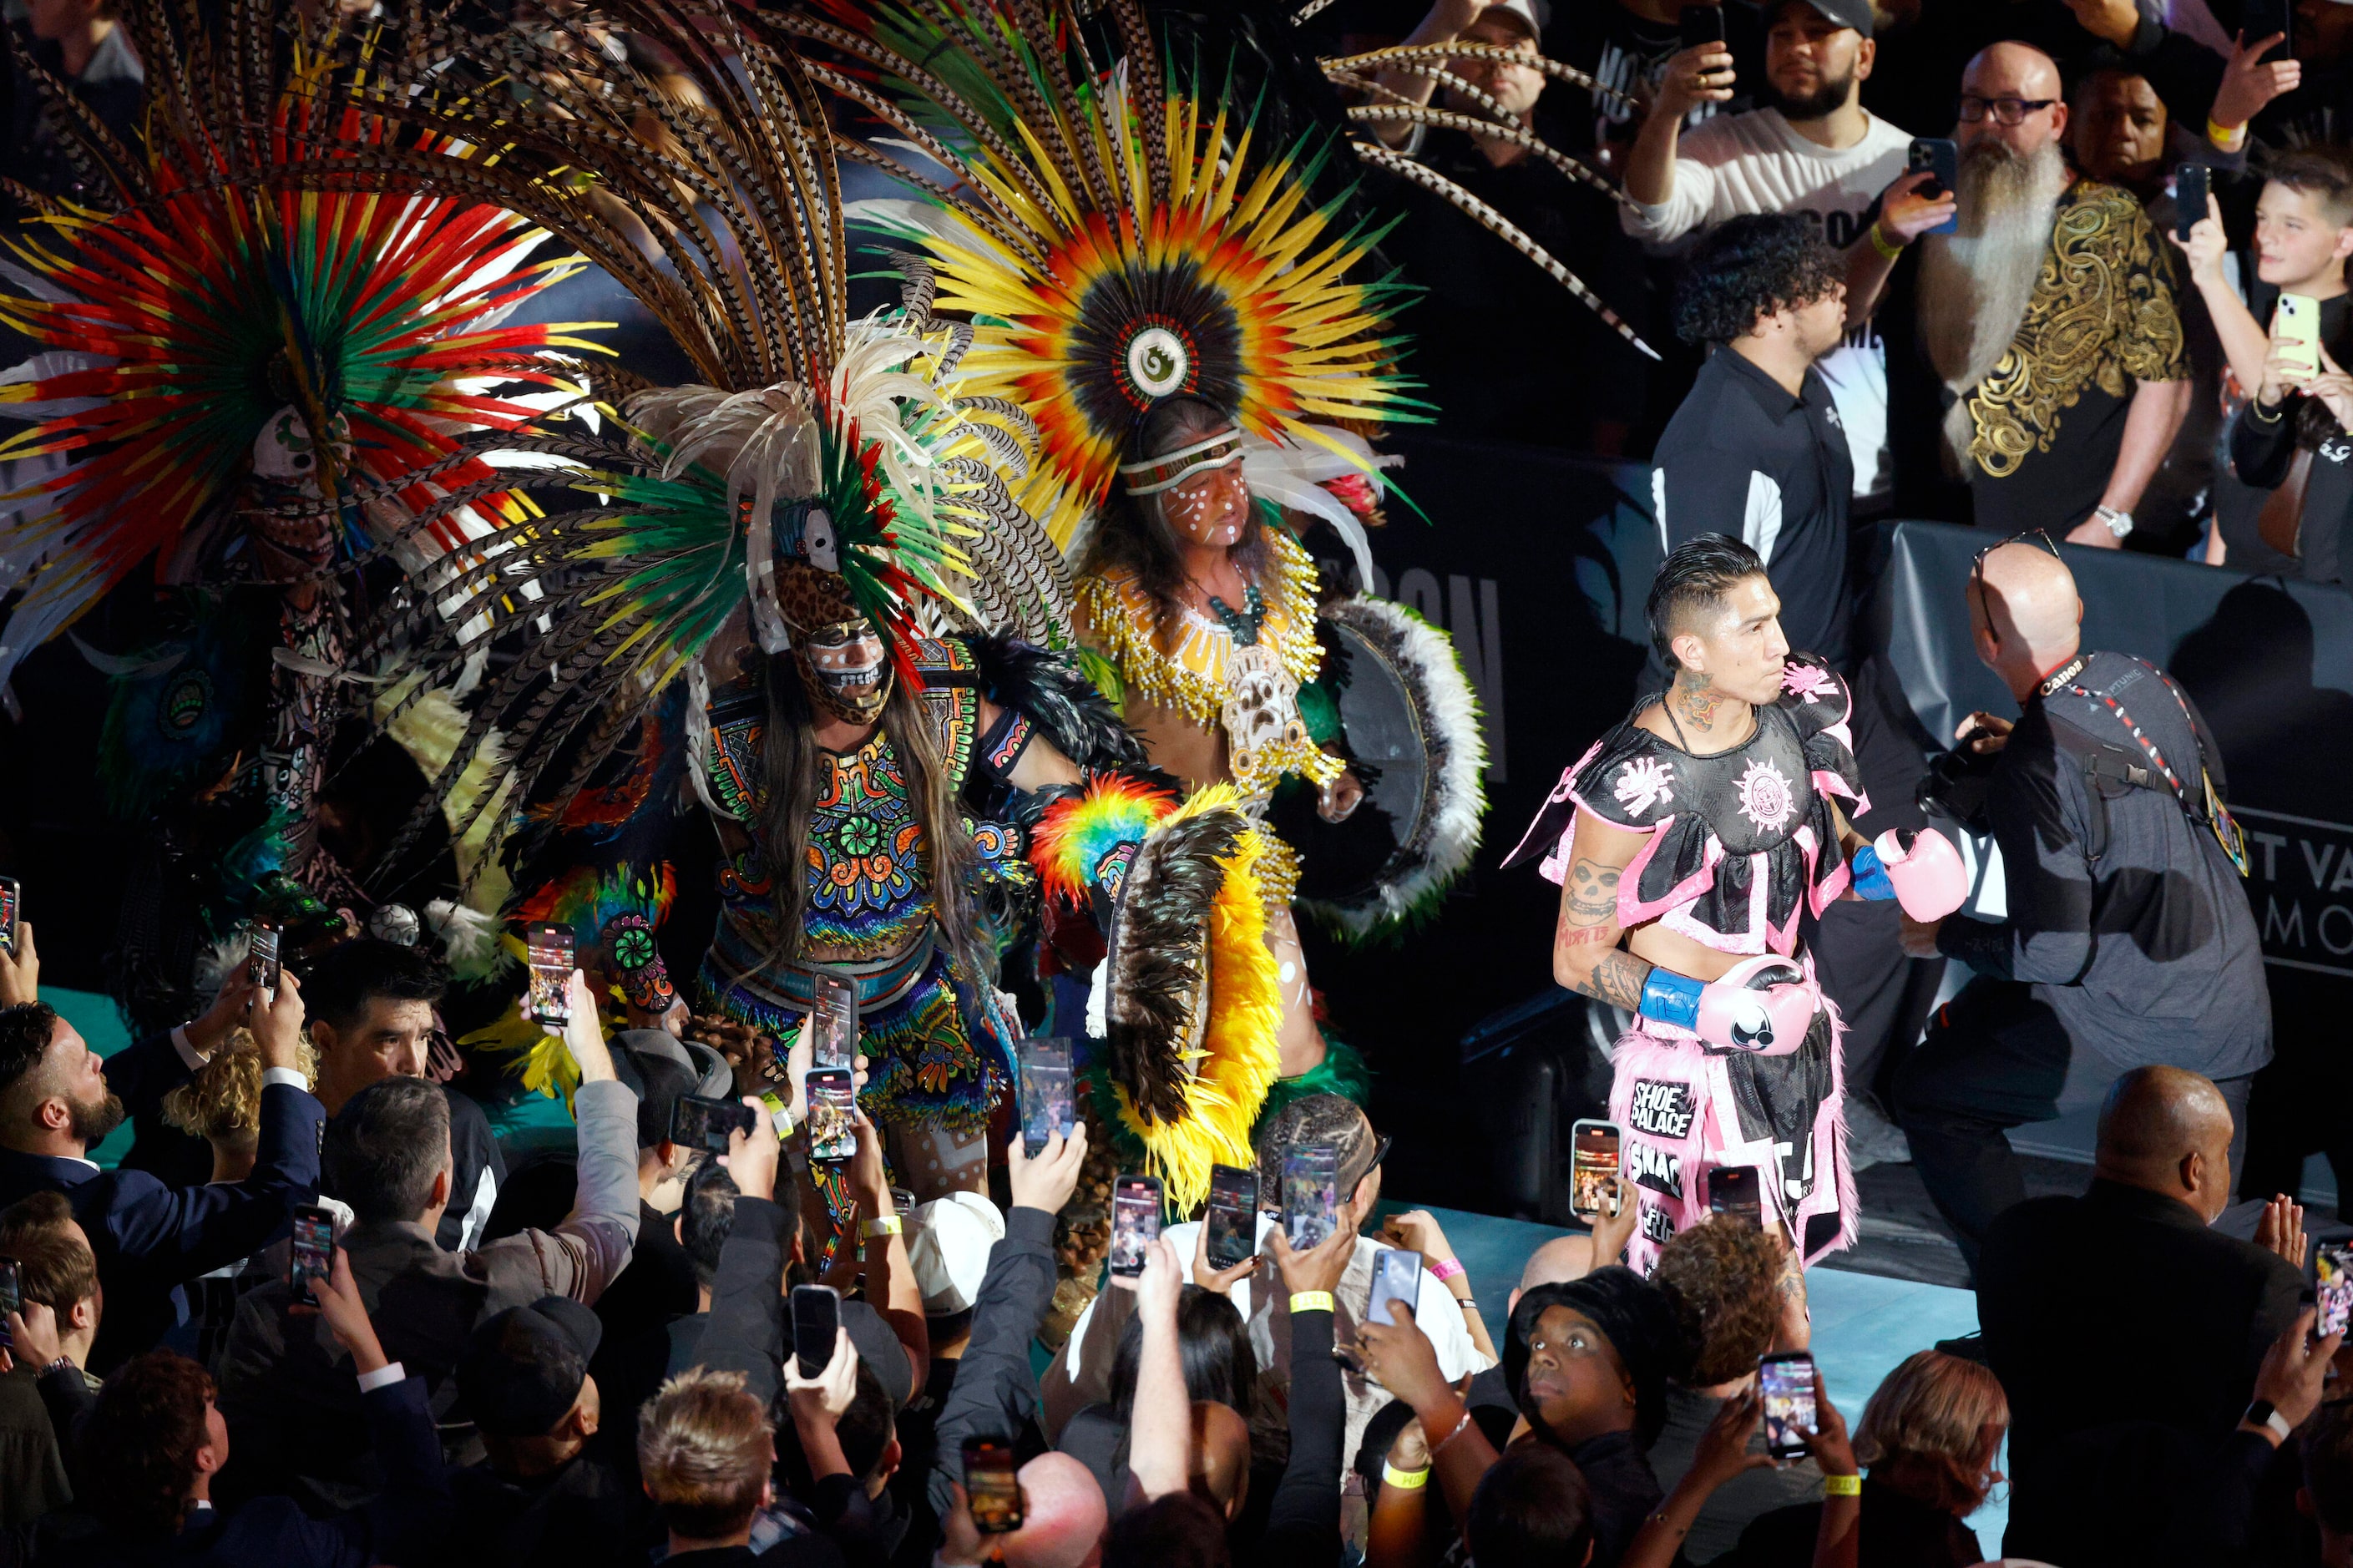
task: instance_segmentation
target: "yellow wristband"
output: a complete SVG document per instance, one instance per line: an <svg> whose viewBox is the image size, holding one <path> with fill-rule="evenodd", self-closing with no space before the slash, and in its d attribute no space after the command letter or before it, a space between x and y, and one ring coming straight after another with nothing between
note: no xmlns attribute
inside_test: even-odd
<svg viewBox="0 0 2353 1568"><path fill-rule="evenodd" d="M1823 1492L1825 1497L1860 1497L1862 1479L1861 1475L1824 1475L1823 1479Z"/></svg>
<svg viewBox="0 0 2353 1568"><path fill-rule="evenodd" d="M863 1221L860 1227L861 1237L870 1238L880 1236L902 1235L903 1231L902 1219L895 1215L879 1216Z"/></svg>
<svg viewBox="0 0 2353 1568"><path fill-rule="evenodd" d="M2206 128L2208 139L2220 150L2234 152L2248 131L2245 125L2231 128L2222 127L2210 117Z"/></svg>
<svg viewBox="0 0 2353 1568"><path fill-rule="evenodd" d="M1401 1470L1385 1461L1383 1470L1384 1483L1404 1489L1420 1489L1427 1486L1431 1472L1429 1465L1415 1470Z"/></svg>
<svg viewBox="0 0 2353 1568"><path fill-rule="evenodd" d="M1867 232L1869 240L1874 249L1883 258L1891 262L1897 260L1903 253L1904 247L1890 242L1884 236L1880 224L1875 221Z"/></svg>
<svg viewBox="0 0 2353 1568"><path fill-rule="evenodd" d="M1334 1296L1329 1291L1299 1291L1291 1295L1289 1301L1290 1311L1294 1314L1317 1310L1330 1312L1335 1310Z"/></svg>

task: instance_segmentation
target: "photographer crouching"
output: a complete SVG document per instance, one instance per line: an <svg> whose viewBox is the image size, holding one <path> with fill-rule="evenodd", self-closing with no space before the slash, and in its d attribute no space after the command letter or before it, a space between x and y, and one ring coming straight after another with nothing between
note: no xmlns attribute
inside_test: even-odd
<svg viewBox="0 0 2353 1568"><path fill-rule="evenodd" d="M1957 738L1966 753L1989 760L1982 815L2000 850L2009 916L1999 923L1957 915L1934 923L1904 921L1906 953L1958 959L1976 977L1933 1017L1924 1040L1898 1068L1894 1094L1922 1179L1974 1271L1989 1224L2027 1194L2006 1131L2053 1118L2073 1051L2089 1047L2118 1070L2157 1063L2194 1070L2214 1080L2232 1115L2232 1170L2242 1161L2251 1076L2272 1058L2271 1011L2256 929L2241 883L2242 847L2224 804L2221 753L2189 699L2163 671L2127 655L2082 649L2080 600L2070 571L2040 531L1982 553L1966 590L1977 652L2021 703L2017 721L1973 713Z"/></svg>

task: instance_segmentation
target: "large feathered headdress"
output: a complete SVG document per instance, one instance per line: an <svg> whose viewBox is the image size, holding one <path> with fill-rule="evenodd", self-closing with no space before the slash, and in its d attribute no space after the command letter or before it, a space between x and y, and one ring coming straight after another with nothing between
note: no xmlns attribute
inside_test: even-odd
<svg viewBox="0 0 2353 1568"><path fill-rule="evenodd" d="M547 516L500 532L469 565L431 577L370 631L367 653L424 673L423 689L453 680L495 638L516 654L482 684L466 736L435 785L451 788L493 734L501 737L511 799L557 804L591 773L668 681L695 668L722 628L748 606L751 633L772 653L793 637L778 568L794 562L833 574L913 679L912 640L942 621L1067 643L1072 599L1061 552L1013 496L1039 449L1037 427L1014 404L975 394L958 368L968 331L934 319L914 289L902 307L853 317L833 132L802 63L742 8L712 0L621 0L542 26L417 45L386 75L356 83L357 102L429 134L436 144L381 163L380 178L396 188L464 191L542 224L624 285L674 339L701 380L616 396L586 429L552 420L501 442L508 462L541 463ZM574 492L571 510L554 510L548 485Z"/></svg>
<svg viewBox="0 0 2353 1568"><path fill-rule="evenodd" d="M969 314L971 345L960 364L969 389L1028 409L1043 441L1036 473L1016 494L1063 543L1108 488L1142 414L1164 397L1187 394L1235 411L1251 435L1279 442L1330 444L1315 421L1389 421L1415 411L1388 320L1397 289L1361 274L1378 231L1309 194L1331 147L1268 147L1254 138L1250 116L1206 84L1188 91L1172 82L1137 0L1115 0L1108 8L1121 58L1111 69L1089 47L1089 26L1071 0L916 0L905 5L822 0L821 15L782 14L765 25L838 63L810 62L807 75L897 133L872 145L843 141L843 154L879 166L929 200L860 202L854 211L902 238L902 272L937 308Z"/></svg>
<svg viewBox="0 0 2353 1568"><path fill-rule="evenodd" d="M568 263L523 264L545 236L520 216L461 199L394 197L353 188L353 177L384 156L435 149L378 117L314 100L314 54L296 44L290 85L276 87L267 5L231 5L216 36L190 11L174 27L164 6L134 6L128 15L149 74L145 152L133 154L89 117L64 117L110 184L113 212L53 204L1 268L0 319L43 351L0 380L0 415L29 425L0 445L13 488L0 501L0 596L22 590L0 637L0 683L26 652L71 623L142 562L155 557L165 583L274 576L248 563L239 516L262 511L283 528L311 521L332 542L319 571L347 569L358 554L397 546L413 564L489 531L494 519L522 514L492 471L464 447L466 432L511 429L534 411L493 387L566 387L576 371L556 350L591 346L558 327L498 325L520 303L561 277ZM266 475L299 482L258 497L248 485L259 461Z"/></svg>

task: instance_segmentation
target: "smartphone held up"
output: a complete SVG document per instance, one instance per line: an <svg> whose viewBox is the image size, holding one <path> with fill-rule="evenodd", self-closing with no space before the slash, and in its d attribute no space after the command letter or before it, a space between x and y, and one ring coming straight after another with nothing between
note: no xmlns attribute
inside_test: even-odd
<svg viewBox="0 0 2353 1568"><path fill-rule="evenodd" d="M1210 1268L1221 1272L1249 1260L1256 1254L1259 1180L1256 1170L1215 1163L1211 1169L1209 1196L1205 1216L1205 1255Z"/></svg>
<svg viewBox="0 0 2353 1568"><path fill-rule="evenodd" d="M1160 1236L1162 1209L1162 1183L1155 1177L1122 1174L1114 1184L1109 1269L1113 1275L1131 1279L1142 1276L1150 1244Z"/></svg>
<svg viewBox="0 0 2353 1568"><path fill-rule="evenodd" d="M543 923L530 926L526 939L529 1002L533 1018L544 1028L560 1032L572 1017L567 986L574 968L575 947L573 932L566 927Z"/></svg>
<svg viewBox="0 0 2353 1568"><path fill-rule="evenodd" d="M794 1352L798 1375L807 1380L820 1376L831 1362L839 1335L840 1302L839 1293L831 1287L821 1285L795 1285L789 1300Z"/></svg>
<svg viewBox="0 0 2353 1568"><path fill-rule="evenodd" d="M1957 143L1950 138L1918 138L1910 142L1907 157L1907 173L1927 172L1932 178L1918 188L1918 195L1930 199L1939 199L1957 191L1959 156ZM1948 234L1958 230L1958 212L1926 233Z"/></svg>
<svg viewBox="0 0 2353 1568"><path fill-rule="evenodd" d="M1589 1224L1608 1212L1616 1213L1609 1201L1609 1181L1620 1173L1623 1135L1619 1126L1607 1121L1578 1120L1571 1130L1570 1209L1575 1215Z"/></svg>
<svg viewBox="0 0 2353 1568"><path fill-rule="evenodd" d="M670 1140L681 1148L697 1149L713 1154L727 1154L731 1146L730 1131L740 1128L748 1137L756 1128L756 1116L752 1109L738 1102L694 1095L681 1095L674 1102Z"/></svg>
<svg viewBox="0 0 2353 1568"><path fill-rule="evenodd" d="M1282 1169L1282 1210L1289 1246L1295 1251L1304 1251L1319 1245L1337 1229L1338 1197L1337 1184L1338 1151L1335 1145L1296 1145L1285 1153Z"/></svg>
<svg viewBox="0 0 2353 1568"><path fill-rule="evenodd" d="M1818 1430L1819 1422L1815 1394L1815 1365L1809 1352L1794 1352L1766 1355L1759 1360L1758 1376L1767 1452L1778 1462L1802 1458L1807 1452L1806 1437Z"/></svg>
<svg viewBox="0 0 2353 1568"><path fill-rule="evenodd" d="M815 998L807 1022L815 1068L853 1068L860 1028L860 1005L856 984L841 976L822 972L815 977Z"/></svg>
<svg viewBox="0 0 2353 1568"><path fill-rule="evenodd" d="M1017 1043L1017 1100L1020 1117L1025 1156L1036 1158L1053 1136L1071 1137L1077 1128L1071 1042L1064 1038L1033 1038Z"/></svg>
<svg viewBox="0 0 2353 1568"><path fill-rule="evenodd" d="M335 1214L322 1205L301 1205L293 1211L288 1283L299 1301L316 1306L319 1299L312 1282L332 1279L335 1229Z"/></svg>
<svg viewBox="0 0 2353 1568"><path fill-rule="evenodd" d="M833 1163L849 1160L856 1152L857 1138L852 1070L844 1067L813 1069L806 1078L808 1122L809 1157L816 1162Z"/></svg>
<svg viewBox="0 0 2353 1568"><path fill-rule="evenodd" d="M967 1504L976 1528L983 1534L1004 1534L1019 1529L1024 1521L1024 1510L1013 1450L1009 1445L997 1438L977 1436L965 1439L962 1451L962 1465Z"/></svg>
<svg viewBox="0 0 2353 1568"><path fill-rule="evenodd" d="M1762 1210L1757 1168L1743 1166L1725 1166L1706 1172L1707 1199L1711 1214L1722 1215L1754 1227L1762 1227Z"/></svg>

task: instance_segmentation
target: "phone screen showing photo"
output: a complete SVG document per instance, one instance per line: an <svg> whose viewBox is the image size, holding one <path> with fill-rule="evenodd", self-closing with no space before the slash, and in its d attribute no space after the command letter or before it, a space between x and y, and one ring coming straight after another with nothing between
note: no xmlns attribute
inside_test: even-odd
<svg viewBox="0 0 2353 1568"><path fill-rule="evenodd" d="M303 1300L315 1303L317 1298L311 1281L331 1279L334 1237L334 1215L323 1207L307 1205L298 1208L293 1215L290 1267L290 1283Z"/></svg>
<svg viewBox="0 0 2353 1568"><path fill-rule="evenodd" d="M2316 1256L2316 1314L2313 1333L2316 1339L2353 1330L2353 1247L2339 1242L2318 1245Z"/></svg>
<svg viewBox="0 0 2353 1568"><path fill-rule="evenodd" d="M248 976L249 984L260 988L273 990L277 987L280 973L280 933L275 928L257 925L248 929Z"/></svg>
<svg viewBox="0 0 2353 1568"><path fill-rule="evenodd" d="M1110 1265L1113 1273L1132 1278L1143 1273L1148 1245L1158 1237L1161 1226L1161 1183L1151 1177L1121 1176L1114 1186Z"/></svg>
<svg viewBox="0 0 2353 1568"><path fill-rule="evenodd" d="M570 1011L567 994L568 978L574 968L574 937L567 928L551 924L535 924L529 929L526 941L530 1005L534 1020L543 1026L559 1026L570 1021Z"/></svg>
<svg viewBox="0 0 2353 1568"><path fill-rule="evenodd" d="M1766 1356L1759 1363L1760 1393L1767 1451L1777 1458L1793 1458L1806 1453L1805 1436L1811 1433L1817 1425L1813 1359L1804 1352Z"/></svg>
<svg viewBox="0 0 2353 1568"><path fill-rule="evenodd" d="M16 926L20 917L20 885L15 878L0 877L0 952L12 955L16 952Z"/></svg>
<svg viewBox="0 0 2353 1568"><path fill-rule="evenodd" d="M21 1313L23 1309L18 1264L15 1259L0 1259L0 1348L14 1349L13 1339L6 1326L5 1318L8 1313Z"/></svg>
<svg viewBox="0 0 2353 1568"><path fill-rule="evenodd" d="M1607 1121L1581 1121L1575 1124L1572 1136L1571 1212L1588 1220L1600 1215L1606 1205L1609 1180L1619 1173L1622 1141L1620 1128Z"/></svg>
<svg viewBox="0 0 2353 1568"><path fill-rule="evenodd" d="M1377 1254L1366 1321L1389 1326L1401 1326L1388 1310L1389 1302L1402 1301L1409 1312L1417 1310L1421 1270L1420 1254L1407 1248L1385 1249Z"/></svg>
<svg viewBox="0 0 2353 1568"><path fill-rule="evenodd" d="M821 1162L838 1162L849 1160L857 1151L852 1072L845 1068L813 1070L806 1077L810 1159Z"/></svg>
<svg viewBox="0 0 2353 1568"><path fill-rule="evenodd" d="M1071 1137L1076 1127L1071 1044L1064 1038L1035 1038L1018 1043L1017 1099L1021 1120L1025 1155L1037 1157L1052 1136Z"/></svg>
<svg viewBox="0 0 2353 1568"><path fill-rule="evenodd" d="M1288 1243L1294 1251L1305 1251L1320 1244L1337 1228L1337 1148L1331 1145L1301 1145L1285 1152L1282 1170L1282 1208Z"/></svg>
<svg viewBox="0 0 2353 1568"><path fill-rule="evenodd" d="M1024 1520L1024 1510L1013 1451L1008 1445L992 1439L978 1437L966 1439L962 1452L965 1488L974 1525L983 1533L1007 1533L1019 1529Z"/></svg>
<svg viewBox="0 0 2353 1568"><path fill-rule="evenodd" d="M1209 1195L1206 1215L1206 1257L1211 1269L1223 1271L1255 1256L1259 1181L1256 1170L1215 1163L1211 1169Z"/></svg>
<svg viewBox="0 0 2353 1568"><path fill-rule="evenodd" d="M856 984L836 974L819 973L815 980L815 1000L808 1019L814 1067L852 1068L859 1037L859 1001Z"/></svg>

